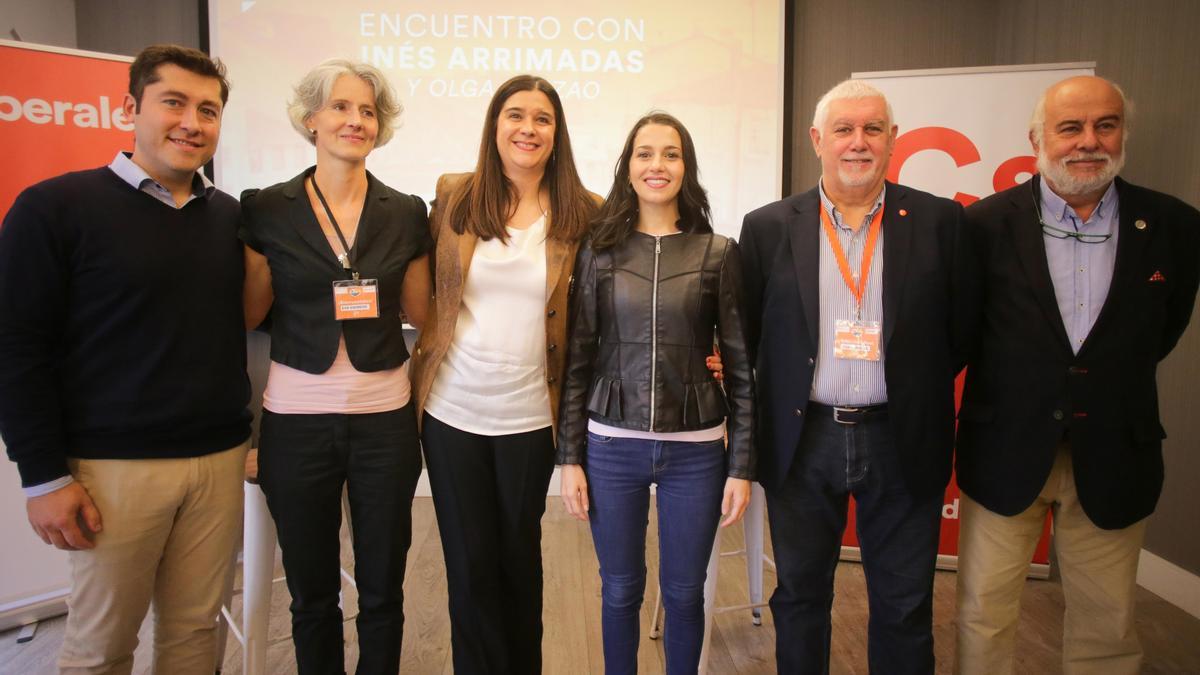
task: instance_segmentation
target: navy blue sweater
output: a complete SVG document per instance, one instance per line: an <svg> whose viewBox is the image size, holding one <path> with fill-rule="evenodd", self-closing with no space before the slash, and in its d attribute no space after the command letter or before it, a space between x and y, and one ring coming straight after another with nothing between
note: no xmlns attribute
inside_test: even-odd
<svg viewBox="0 0 1200 675"><path fill-rule="evenodd" d="M68 474L66 458L127 459L201 456L233 447L249 436L249 396L242 308L243 254L236 230L239 210L237 200L217 190L176 210L135 189L106 167L59 176L25 189L9 211L0 230L0 430L10 458L18 463L23 486L36 485Z"/></svg>

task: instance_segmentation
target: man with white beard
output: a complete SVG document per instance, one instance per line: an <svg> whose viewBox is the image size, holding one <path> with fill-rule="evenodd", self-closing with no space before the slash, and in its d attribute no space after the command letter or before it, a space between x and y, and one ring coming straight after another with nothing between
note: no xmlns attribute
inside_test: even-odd
<svg viewBox="0 0 1200 675"><path fill-rule="evenodd" d="M1064 618L1063 669L1065 673L1138 673L1142 656L1134 624L1135 577L1147 517L1153 512L1163 483L1162 440L1165 436L1158 416L1156 366L1176 345L1190 319L1200 277L1200 212L1175 198L1127 183L1117 176L1123 164L1129 106L1120 87L1099 77L1072 77L1049 88L1036 105L1029 134L1041 176L973 204L965 213L977 256L978 335L968 365L957 439L957 478L962 491L959 557L956 673L1010 674L1022 584L1048 511L1054 514L1056 544L1067 610Z"/></svg>

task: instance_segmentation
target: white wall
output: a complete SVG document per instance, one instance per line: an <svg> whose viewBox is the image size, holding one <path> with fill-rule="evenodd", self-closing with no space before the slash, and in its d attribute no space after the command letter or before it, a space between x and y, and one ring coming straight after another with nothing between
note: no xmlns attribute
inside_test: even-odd
<svg viewBox="0 0 1200 675"><path fill-rule="evenodd" d="M16 465L0 454L0 541L4 543L0 553L0 631L64 612L66 596L70 587L68 562L66 553L44 543L32 531L25 514L25 499L21 489ZM5 449L0 441L0 453Z"/></svg>

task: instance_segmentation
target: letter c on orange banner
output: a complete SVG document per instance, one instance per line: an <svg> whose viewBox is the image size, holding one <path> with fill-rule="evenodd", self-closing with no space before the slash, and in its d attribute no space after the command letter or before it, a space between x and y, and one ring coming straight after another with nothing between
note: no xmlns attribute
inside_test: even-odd
<svg viewBox="0 0 1200 675"><path fill-rule="evenodd" d="M939 150L950 156L958 167L981 161L979 151L971 140L960 132L944 127L923 127L902 134L897 138L887 179L897 183L903 165L912 155L925 150ZM968 206L980 198L957 191L953 198L964 206Z"/></svg>

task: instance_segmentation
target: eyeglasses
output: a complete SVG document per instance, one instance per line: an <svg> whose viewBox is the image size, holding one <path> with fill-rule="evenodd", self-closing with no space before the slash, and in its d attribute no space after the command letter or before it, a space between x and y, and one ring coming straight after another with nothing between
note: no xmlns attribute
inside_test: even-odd
<svg viewBox="0 0 1200 675"><path fill-rule="evenodd" d="M1045 235L1061 240L1072 239L1087 244L1097 244L1105 242L1112 237L1112 233L1097 234L1085 233L1069 230L1065 230L1049 225L1042 221L1039 213L1039 222Z"/></svg>
<svg viewBox="0 0 1200 675"><path fill-rule="evenodd" d="M1035 211L1043 233L1053 238L1062 240L1073 239L1081 243L1090 244L1100 244L1112 238L1112 232L1102 234L1084 233L1073 230L1066 230L1049 225L1044 220L1041 210L1039 189L1035 181L1030 180Z"/></svg>

